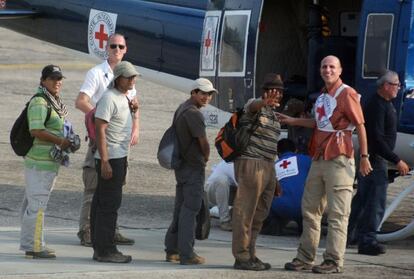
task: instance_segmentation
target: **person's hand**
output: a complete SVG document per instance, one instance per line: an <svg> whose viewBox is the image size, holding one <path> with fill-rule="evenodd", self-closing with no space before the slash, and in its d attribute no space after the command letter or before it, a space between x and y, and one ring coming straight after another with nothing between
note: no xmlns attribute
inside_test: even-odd
<svg viewBox="0 0 414 279"><path fill-rule="evenodd" d="M136 98L132 99L129 103L130 109L132 113L136 113L136 111L137 111L139 107L139 103L137 99Z"/></svg>
<svg viewBox="0 0 414 279"><path fill-rule="evenodd" d="M280 106L281 95L278 89L269 89L263 94L263 98L262 99L265 105L265 106L278 107Z"/></svg>
<svg viewBox="0 0 414 279"><path fill-rule="evenodd" d="M396 167L397 166L398 171L401 176L402 176L406 175L409 171L410 170L408 165L402 160L401 160L397 163Z"/></svg>
<svg viewBox="0 0 414 279"><path fill-rule="evenodd" d="M59 145L61 149L61 150L65 150L69 148L71 144L71 143L68 139L64 138L61 138L61 144Z"/></svg>
<svg viewBox="0 0 414 279"><path fill-rule="evenodd" d="M131 132L131 136L130 145L132 146L136 145L139 141L139 133L138 129L133 129L132 134Z"/></svg>
<svg viewBox="0 0 414 279"><path fill-rule="evenodd" d="M292 125L294 120L294 118L289 116L288 115L277 112L275 112L276 115L280 123L283 124Z"/></svg>
<svg viewBox="0 0 414 279"><path fill-rule="evenodd" d="M280 184L277 180L276 182L274 196L276 197L280 197L282 194L282 189Z"/></svg>
<svg viewBox="0 0 414 279"><path fill-rule="evenodd" d="M370 162L367 157L364 157L360 159L360 163L359 170L362 176L365 176L369 174L373 170L371 165Z"/></svg>
<svg viewBox="0 0 414 279"><path fill-rule="evenodd" d="M101 175L104 179L108 179L112 178L112 168L108 161L101 161Z"/></svg>

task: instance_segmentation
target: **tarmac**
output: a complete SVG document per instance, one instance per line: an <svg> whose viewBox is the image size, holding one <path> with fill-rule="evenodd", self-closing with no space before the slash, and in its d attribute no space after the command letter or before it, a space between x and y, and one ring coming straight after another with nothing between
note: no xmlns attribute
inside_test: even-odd
<svg viewBox="0 0 414 279"><path fill-rule="evenodd" d="M206 265L184 266L166 262L163 242L166 230L171 220L175 190L173 173L161 168L156 161L156 148L163 132L171 123L171 118L175 109L188 95L139 79L137 85L141 107L141 131L139 144L131 150L128 179L118 220L123 234L134 239L136 243L132 246L120 246L119 250L132 256L133 260L128 264L117 264L99 263L92 260L92 249L80 246L77 236L79 211L83 189L81 177L81 168L86 149L85 145L71 157L71 167L61 169L46 212L45 238L48 247L56 250L57 258L53 260L38 260L26 259L23 251L19 251L20 205L24 192L23 160L12 153L8 138L11 125L38 84L41 69L45 65L53 63L61 66L66 77L62 94L63 100L68 106L70 119L82 139L85 133L83 127L83 117L74 107L74 101L87 70L98 62L80 53L59 47L0 28L0 40L0 93L2 97L0 127L0 278L154 278L328 278L414 278L414 236L407 239L387 243L388 252L380 256L360 256L354 246L346 250L344 273L332 275L319 275L309 272L290 272L283 269L284 264L295 257L299 239L296 235L278 236L259 236L257 254L262 260L271 264L273 269L259 272L233 270L234 259L231 253L231 233L219 230L217 220L213 220L209 239L195 242L196 253L206 258ZM402 210L396 213L389 225L405 224L414 217L413 194L406 201ZM391 198L414 179L404 178L390 188L389 194ZM322 236L316 264L322 261L325 237ZM213 151L207 173L219 159ZM208 129L209 141L213 143L217 130Z"/></svg>

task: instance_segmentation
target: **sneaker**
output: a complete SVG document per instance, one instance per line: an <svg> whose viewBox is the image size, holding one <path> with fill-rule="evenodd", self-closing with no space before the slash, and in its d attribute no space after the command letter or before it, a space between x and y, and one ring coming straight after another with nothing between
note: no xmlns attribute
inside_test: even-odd
<svg viewBox="0 0 414 279"><path fill-rule="evenodd" d="M56 257L55 251L46 247L45 250L39 252L27 251L25 253L25 258L30 259L55 259Z"/></svg>
<svg viewBox="0 0 414 279"><path fill-rule="evenodd" d="M235 270L236 269L241 270L261 271L266 270L266 268L264 264L256 263L252 260L250 259L246 261L237 260L237 258L233 266ZM270 264L269 265L270 267Z"/></svg>
<svg viewBox="0 0 414 279"><path fill-rule="evenodd" d="M202 257L197 255L198 254L193 254L195 255L191 258L187 259L180 258L180 264L183 265L193 265L204 264L205 262L205 258Z"/></svg>
<svg viewBox="0 0 414 279"><path fill-rule="evenodd" d="M114 237L115 245L134 245L135 241L132 239L126 237L122 235L118 232L116 232Z"/></svg>
<svg viewBox="0 0 414 279"><path fill-rule="evenodd" d="M259 266L265 270L269 270L271 267L272 266L268 263L262 262L259 258L255 257L252 261L254 261L252 262Z"/></svg>
<svg viewBox="0 0 414 279"><path fill-rule="evenodd" d="M336 262L332 260L325 260L320 264L322 265L317 265L312 268L312 272L314 273L325 274L337 273L341 273L343 272L343 268L338 266Z"/></svg>
<svg viewBox="0 0 414 279"><path fill-rule="evenodd" d="M99 262L118 263L127 263L131 262L132 258L130 255L124 255L120 252L116 253L111 253L104 256L97 256L96 259Z"/></svg>
<svg viewBox="0 0 414 279"><path fill-rule="evenodd" d="M297 258L295 258L290 262L286 263L284 267L286 270L295 271L307 270L311 270L313 265L305 263Z"/></svg>
<svg viewBox="0 0 414 279"><path fill-rule="evenodd" d="M220 223L220 229L226 231L232 231L232 225L231 221L226 221L228 222L224 222Z"/></svg>
<svg viewBox="0 0 414 279"><path fill-rule="evenodd" d="M77 233L77 235L80 240L80 244L83 246L88 247L92 247L92 245L90 231L89 229L85 229L87 230L82 230Z"/></svg>
<svg viewBox="0 0 414 279"><path fill-rule="evenodd" d="M180 257L178 253L166 253L166 260L167 262L178 263L180 262Z"/></svg>
<svg viewBox="0 0 414 279"><path fill-rule="evenodd" d="M358 249L358 254L361 254L375 256L386 253L386 246L378 243L378 244L373 245L359 246Z"/></svg>

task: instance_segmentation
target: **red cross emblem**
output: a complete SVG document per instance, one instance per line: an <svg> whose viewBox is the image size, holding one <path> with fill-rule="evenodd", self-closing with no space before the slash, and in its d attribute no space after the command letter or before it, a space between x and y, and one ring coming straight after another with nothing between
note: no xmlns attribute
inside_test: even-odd
<svg viewBox="0 0 414 279"><path fill-rule="evenodd" d="M286 160L285 160L281 163L283 164L278 165L284 169L285 169L292 163Z"/></svg>
<svg viewBox="0 0 414 279"><path fill-rule="evenodd" d="M316 111L318 115L318 120L320 121L324 115L325 117L326 115L326 114L324 106L323 105L319 107L317 107Z"/></svg>
<svg viewBox="0 0 414 279"><path fill-rule="evenodd" d="M207 37L204 42L204 45L206 49L206 55L208 55L208 50L211 46L212 42L212 39L210 37L210 31L208 31Z"/></svg>
<svg viewBox="0 0 414 279"><path fill-rule="evenodd" d="M103 49L104 47L104 41L108 41L108 35L109 34L105 33L105 28L104 24L100 24L99 32L95 32L95 39L99 40L99 48Z"/></svg>

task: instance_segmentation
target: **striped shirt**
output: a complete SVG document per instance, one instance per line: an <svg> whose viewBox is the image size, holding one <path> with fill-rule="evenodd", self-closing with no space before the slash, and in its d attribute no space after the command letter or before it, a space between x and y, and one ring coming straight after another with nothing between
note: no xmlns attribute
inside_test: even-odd
<svg viewBox="0 0 414 279"><path fill-rule="evenodd" d="M264 160L275 161L277 154L277 144L281 131L281 127L279 122L275 115L275 111L270 107L266 106L261 108L261 110L256 113L250 113L248 108L252 102L257 99L250 99L246 104L244 108L245 113L242 116L240 120L241 125L248 125L253 123L257 118L258 126L252 135L249 143L245 151L241 154L241 158L266 159Z"/></svg>

